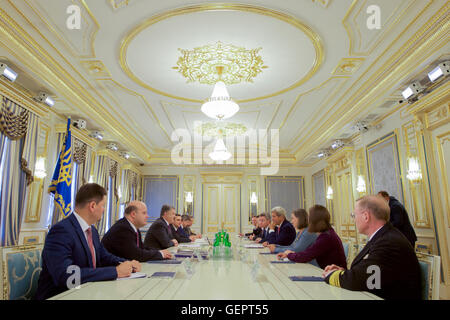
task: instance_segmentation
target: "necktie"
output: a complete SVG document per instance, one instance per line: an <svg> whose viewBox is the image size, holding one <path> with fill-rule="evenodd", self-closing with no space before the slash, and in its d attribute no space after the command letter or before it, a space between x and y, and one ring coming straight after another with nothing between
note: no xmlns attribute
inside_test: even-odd
<svg viewBox="0 0 450 320"><path fill-rule="evenodd" d="M277 227L277 235L278 235L280 231L280 227L281 226Z"/></svg>
<svg viewBox="0 0 450 320"><path fill-rule="evenodd" d="M137 246L139 249L140 245L139 236L139 231L136 232L137 242Z"/></svg>
<svg viewBox="0 0 450 320"><path fill-rule="evenodd" d="M96 260L94 248L92 236L92 231L90 226L86 231L87 235L88 243L91 254L93 268L95 269L96 267Z"/></svg>

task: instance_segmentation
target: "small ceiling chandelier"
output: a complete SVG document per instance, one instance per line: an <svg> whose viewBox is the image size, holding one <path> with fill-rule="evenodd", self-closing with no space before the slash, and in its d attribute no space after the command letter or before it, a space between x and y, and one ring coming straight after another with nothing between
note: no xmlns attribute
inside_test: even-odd
<svg viewBox="0 0 450 320"><path fill-rule="evenodd" d="M219 77L219 81L215 84L213 92L211 96L202 106L201 111L209 117L217 120L221 120L229 118L236 114L239 110L239 105L231 99L224 82L220 79L223 71L223 66L218 66L216 67Z"/></svg>
<svg viewBox="0 0 450 320"><path fill-rule="evenodd" d="M225 161L229 159L232 156L225 146L224 142L222 138L219 138L216 143L213 152L209 153L209 156L212 160L217 161Z"/></svg>

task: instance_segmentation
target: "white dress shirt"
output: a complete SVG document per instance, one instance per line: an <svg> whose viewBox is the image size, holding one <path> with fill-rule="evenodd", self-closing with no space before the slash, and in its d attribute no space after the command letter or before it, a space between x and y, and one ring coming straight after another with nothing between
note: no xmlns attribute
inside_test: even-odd
<svg viewBox="0 0 450 320"><path fill-rule="evenodd" d="M131 221L126 218L125 218L129 223L133 229L136 233L141 232L139 231L138 231L136 227L135 227L133 223L131 223ZM161 249L159 252L160 252L162 258L164 258L164 256L162 252L161 253Z"/></svg>
<svg viewBox="0 0 450 320"><path fill-rule="evenodd" d="M374 236L383 226L379 228L369 237L368 242L374 237Z"/></svg>

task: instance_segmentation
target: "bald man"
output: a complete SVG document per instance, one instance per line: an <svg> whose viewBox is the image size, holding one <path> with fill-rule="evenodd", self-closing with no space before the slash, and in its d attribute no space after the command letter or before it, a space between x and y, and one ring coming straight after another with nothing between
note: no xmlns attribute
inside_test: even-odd
<svg viewBox="0 0 450 320"><path fill-rule="evenodd" d="M410 244L400 231L389 222L390 209L388 205L382 198L375 196L366 196L357 200L352 216L355 221L358 232L368 237L368 242L353 261L350 270L345 270L335 265L330 265L325 268L323 274L325 281L331 285L355 291L368 291L384 299L421 299L421 280L419 263L414 251Z"/></svg>
<svg viewBox="0 0 450 320"><path fill-rule="evenodd" d="M116 222L103 237L102 242L103 246L111 253L117 256L127 259L133 259L142 262L153 260L169 259L173 257L170 252L166 250L158 250L151 248L145 248L139 230L146 225L148 217L147 208L146 204L140 201L131 201L125 209L124 217Z"/></svg>

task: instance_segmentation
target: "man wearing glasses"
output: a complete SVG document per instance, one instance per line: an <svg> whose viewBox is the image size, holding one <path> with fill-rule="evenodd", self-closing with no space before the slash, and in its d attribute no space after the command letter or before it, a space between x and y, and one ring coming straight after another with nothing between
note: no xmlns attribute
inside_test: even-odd
<svg viewBox="0 0 450 320"><path fill-rule="evenodd" d="M376 196L366 196L357 200L352 216L355 221L358 232L368 237L368 242L360 253L356 256L349 271L335 265L329 265L324 269L323 276L328 284L354 291L368 291L385 299L421 299L421 284L419 263L412 247L402 233L389 222L390 208L384 200Z"/></svg>

